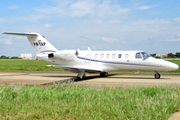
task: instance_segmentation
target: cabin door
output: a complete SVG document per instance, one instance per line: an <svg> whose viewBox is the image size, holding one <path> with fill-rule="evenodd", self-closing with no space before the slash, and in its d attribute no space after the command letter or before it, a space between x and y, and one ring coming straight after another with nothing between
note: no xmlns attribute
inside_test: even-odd
<svg viewBox="0 0 180 120"><path fill-rule="evenodd" d="M91 61L91 54L87 54L85 58L85 62L90 63Z"/></svg>

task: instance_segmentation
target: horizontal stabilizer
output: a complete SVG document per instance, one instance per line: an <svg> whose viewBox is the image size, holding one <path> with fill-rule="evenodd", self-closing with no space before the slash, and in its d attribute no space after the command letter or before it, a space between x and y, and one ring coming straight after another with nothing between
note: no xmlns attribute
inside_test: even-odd
<svg viewBox="0 0 180 120"><path fill-rule="evenodd" d="M37 34L31 33L13 33L3 32L5 33L1 33L4 34L12 35L25 36L39 36Z"/></svg>

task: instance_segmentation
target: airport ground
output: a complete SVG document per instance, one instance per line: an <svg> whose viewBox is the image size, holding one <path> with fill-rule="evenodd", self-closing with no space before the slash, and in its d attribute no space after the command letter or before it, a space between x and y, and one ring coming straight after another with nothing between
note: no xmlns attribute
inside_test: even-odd
<svg viewBox="0 0 180 120"><path fill-rule="evenodd" d="M22 84L41 85L45 85L57 83L68 82L74 81L73 84L76 85L83 85L98 86L102 86L115 87L124 86L122 87L130 86L134 87L135 86L146 86L144 87L153 86L176 86L180 86L180 74L161 74L161 78L159 79L155 79L153 74L141 73L142 74L128 73L110 73L108 76L104 77L100 77L99 74L87 74L85 80L76 80L76 78L77 74L73 73L67 73L49 72L0 72L0 83L5 83Z"/></svg>
<svg viewBox="0 0 180 120"><path fill-rule="evenodd" d="M1 85L6 84L20 84L39 85L45 85L56 84L58 85L65 82L70 82L74 85L78 85L79 86L83 85L90 86L112 87L144 87L163 86L180 86L180 74L161 74L161 79L155 79L153 74L147 74L143 73L143 74L123 73L119 73L115 74L113 73L105 77L100 77L99 74L87 74L86 79L80 81L76 80L76 75L78 74L70 73L64 73L36 72L0 72L0 83ZM173 120L180 119L180 113L176 112L173 116L169 118L169 120Z"/></svg>

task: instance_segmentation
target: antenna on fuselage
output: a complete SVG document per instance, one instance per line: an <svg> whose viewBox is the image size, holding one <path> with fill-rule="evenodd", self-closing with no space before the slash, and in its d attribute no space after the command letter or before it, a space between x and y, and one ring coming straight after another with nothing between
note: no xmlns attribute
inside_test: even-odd
<svg viewBox="0 0 180 120"><path fill-rule="evenodd" d="M91 51L90 47L88 47L88 51Z"/></svg>
<svg viewBox="0 0 180 120"><path fill-rule="evenodd" d="M76 56L77 58L79 54L79 51L81 50L77 49L75 54Z"/></svg>

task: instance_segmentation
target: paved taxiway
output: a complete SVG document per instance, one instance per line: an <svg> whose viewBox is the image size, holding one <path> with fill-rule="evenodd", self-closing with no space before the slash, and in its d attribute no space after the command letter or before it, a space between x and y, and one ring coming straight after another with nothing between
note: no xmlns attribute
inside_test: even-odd
<svg viewBox="0 0 180 120"><path fill-rule="evenodd" d="M161 75L161 79L155 79L153 74L130 74L123 73L119 74L110 74L106 77L101 77L97 74L87 74L86 79L81 81L75 80L73 84L76 85L83 85L102 86L108 86L112 87L125 86L154 86L167 85L171 85L180 86L180 75L178 74L163 74ZM23 84L51 84L61 82L73 81L76 78L77 74L71 73L51 73L37 72L39 73L31 72L0 72L0 83L4 83Z"/></svg>

